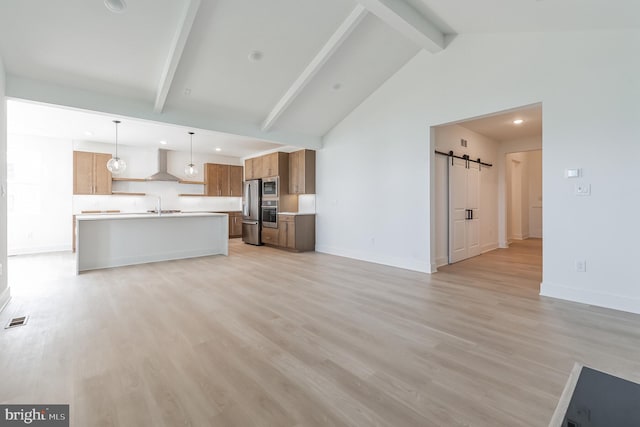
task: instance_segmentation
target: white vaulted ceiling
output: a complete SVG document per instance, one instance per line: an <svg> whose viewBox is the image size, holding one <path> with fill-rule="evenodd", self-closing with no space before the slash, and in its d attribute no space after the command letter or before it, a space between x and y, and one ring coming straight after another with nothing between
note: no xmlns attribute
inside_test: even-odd
<svg viewBox="0 0 640 427"><path fill-rule="evenodd" d="M245 141L319 147L323 136L421 49L437 56L459 34L528 31L561 31L630 28L640 27L640 3L636 0L202 0L125 0L128 7L123 14L108 12L103 0L3 0L0 4L0 54L7 70L7 92L8 96L176 125L181 131L191 128L245 136ZM262 59L253 62L248 56L259 50Z"/></svg>
<svg viewBox="0 0 640 427"><path fill-rule="evenodd" d="M129 0L126 13L115 14L108 11L101 0L9 0L0 2L0 54L9 73L58 84L98 92L113 93L137 99L153 99L171 40L178 24L178 17L187 0Z"/></svg>

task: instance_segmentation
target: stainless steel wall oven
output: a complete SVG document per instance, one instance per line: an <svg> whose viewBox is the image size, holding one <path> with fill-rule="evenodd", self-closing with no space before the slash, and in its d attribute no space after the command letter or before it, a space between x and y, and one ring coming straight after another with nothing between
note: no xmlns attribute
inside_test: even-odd
<svg viewBox="0 0 640 427"><path fill-rule="evenodd" d="M262 226L269 228L277 228L278 226L277 216L278 212L278 200L267 200L263 199L262 202L261 212L262 214Z"/></svg>

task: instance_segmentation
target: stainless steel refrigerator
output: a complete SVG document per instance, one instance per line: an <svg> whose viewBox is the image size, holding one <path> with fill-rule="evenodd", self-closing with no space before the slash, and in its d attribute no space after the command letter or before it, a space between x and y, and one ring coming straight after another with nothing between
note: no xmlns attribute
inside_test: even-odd
<svg viewBox="0 0 640 427"><path fill-rule="evenodd" d="M243 184L242 238L245 243L256 245L261 245L261 179L245 181Z"/></svg>

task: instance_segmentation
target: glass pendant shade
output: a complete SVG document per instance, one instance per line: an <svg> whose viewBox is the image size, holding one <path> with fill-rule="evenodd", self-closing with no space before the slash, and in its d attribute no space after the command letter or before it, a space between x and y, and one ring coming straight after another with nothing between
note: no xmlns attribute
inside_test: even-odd
<svg viewBox="0 0 640 427"><path fill-rule="evenodd" d="M120 175L126 168L126 162L122 159L118 157L112 157L107 163L107 168L111 173L113 175Z"/></svg>
<svg viewBox="0 0 640 427"><path fill-rule="evenodd" d="M185 175L190 178L191 178L195 177L198 174L198 170L194 164L191 163L186 166L185 167Z"/></svg>
<svg viewBox="0 0 640 427"><path fill-rule="evenodd" d="M112 175L118 175L124 172L126 168L126 162L118 156L118 124L121 122L118 120L114 120L115 126L115 154L107 163L106 167L110 171Z"/></svg>
<svg viewBox="0 0 640 427"><path fill-rule="evenodd" d="M198 173L198 169L196 167L193 162L192 148L193 144L193 138L194 132L188 132L190 136L190 163L185 166L185 175L190 178L194 178Z"/></svg>

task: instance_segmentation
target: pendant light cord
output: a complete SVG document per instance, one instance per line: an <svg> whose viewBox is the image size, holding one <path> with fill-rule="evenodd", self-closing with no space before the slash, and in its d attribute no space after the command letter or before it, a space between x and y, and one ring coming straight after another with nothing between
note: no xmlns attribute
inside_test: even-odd
<svg viewBox="0 0 640 427"><path fill-rule="evenodd" d="M115 151L115 158L118 159L118 125L120 122L119 120L115 120L112 122L114 122L116 126L115 135L115 140L116 144Z"/></svg>
<svg viewBox="0 0 640 427"><path fill-rule="evenodd" d="M195 132L189 132L190 136L190 163L191 167L193 165L192 152L192 140L194 133Z"/></svg>

